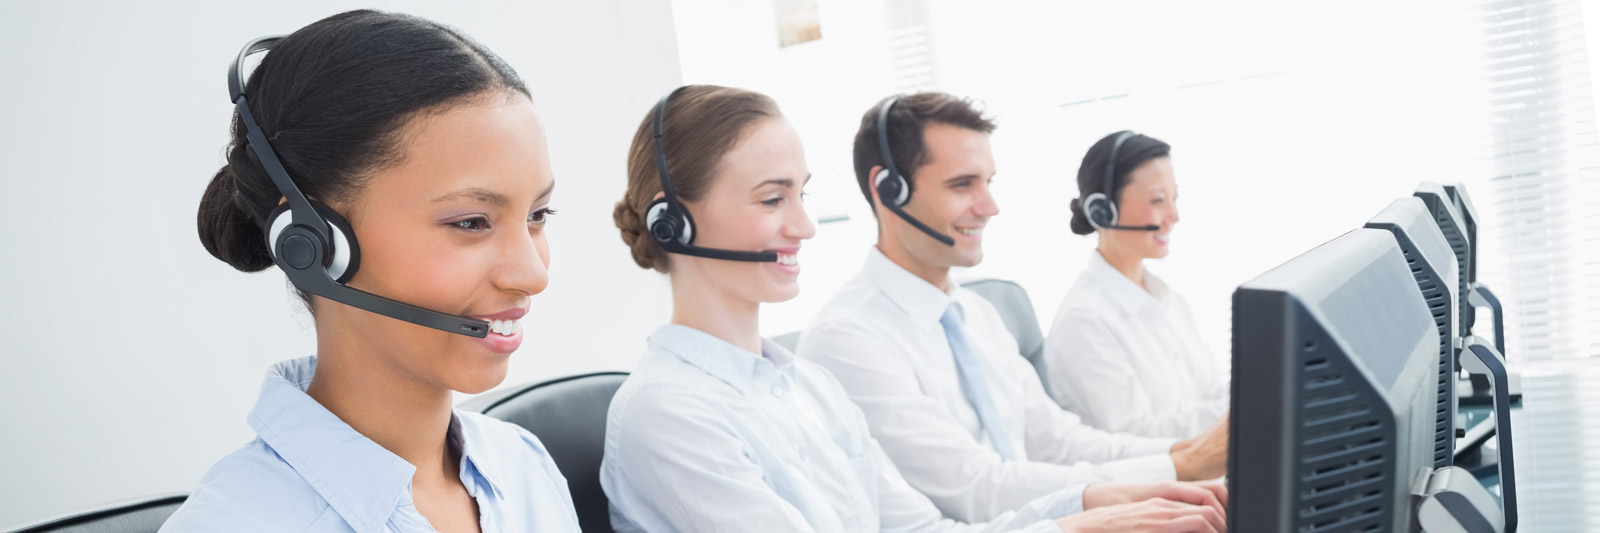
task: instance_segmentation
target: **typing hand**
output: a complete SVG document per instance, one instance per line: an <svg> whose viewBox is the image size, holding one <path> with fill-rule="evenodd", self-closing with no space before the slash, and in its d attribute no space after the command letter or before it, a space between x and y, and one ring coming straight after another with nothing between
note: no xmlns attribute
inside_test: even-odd
<svg viewBox="0 0 1600 533"><path fill-rule="evenodd" d="M1200 435L1192 439L1175 444L1170 451L1173 460L1178 479L1187 481L1215 479L1223 476L1227 473L1228 437L1230 415L1226 415Z"/></svg>
<svg viewBox="0 0 1600 533"><path fill-rule="evenodd" d="M1100 507L1061 519L1056 522L1064 533L1126 532L1143 533L1223 533L1227 532L1225 519L1212 507L1188 504L1160 498Z"/></svg>

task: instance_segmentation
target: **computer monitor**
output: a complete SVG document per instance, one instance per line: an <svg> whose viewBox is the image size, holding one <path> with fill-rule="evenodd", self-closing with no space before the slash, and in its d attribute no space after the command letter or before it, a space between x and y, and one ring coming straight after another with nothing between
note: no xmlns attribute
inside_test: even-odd
<svg viewBox="0 0 1600 533"><path fill-rule="evenodd" d="M1464 235L1469 244L1469 252L1467 264L1463 269L1467 273L1467 283L1476 282L1478 273L1476 260L1478 252L1477 225L1478 214L1464 186L1460 184L1446 184L1442 187L1461 219L1461 224Z"/></svg>
<svg viewBox="0 0 1600 533"><path fill-rule="evenodd" d="M1481 249L1477 240L1477 224L1478 214L1463 184L1441 186L1461 218L1462 227L1467 243L1467 254L1466 279L1468 290L1461 295L1462 300L1472 308L1489 308L1491 316L1494 344L1503 357L1506 353L1503 309L1499 300L1489 288L1478 280L1477 257ZM1469 312L1475 316L1469 317L1468 324L1476 326L1475 312ZM1462 331L1461 335L1466 336L1474 333L1470 328Z"/></svg>
<svg viewBox="0 0 1600 533"><path fill-rule="evenodd" d="M1457 336L1466 336L1471 330L1475 316L1474 311L1467 299L1470 288L1470 284L1475 278L1472 244L1475 238L1475 228L1470 231L1461 213L1456 207L1455 202L1442 185L1434 182L1422 182L1416 190L1414 196L1421 199L1454 252L1457 260L1458 286L1456 293L1458 297L1457 326Z"/></svg>
<svg viewBox="0 0 1600 533"><path fill-rule="evenodd" d="M1415 288L1423 298L1438 332L1437 364L1438 368L1434 444L1434 468L1449 466L1453 463L1456 406L1455 377L1455 349L1458 275L1455 254L1420 198L1408 197L1396 200L1367 222L1365 227L1387 231L1393 235L1416 283Z"/></svg>
<svg viewBox="0 0 1600 533"><path fill-rule="evenodd" d="M1232 388L1228 487L1230 531L1237 533L1311 531L1412 531L1411 486L1433 472L1438 343L1438 329L1394 236L1387 231L1361 228L1334 239L1238 287L1233 298Z"/></svg>

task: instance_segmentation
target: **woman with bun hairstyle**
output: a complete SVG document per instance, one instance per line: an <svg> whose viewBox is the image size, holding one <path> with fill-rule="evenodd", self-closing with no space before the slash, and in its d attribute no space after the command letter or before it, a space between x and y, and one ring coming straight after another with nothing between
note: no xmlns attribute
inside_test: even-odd
<svg viewBox="0 0 1600 533"><path fill-rule="evenodd" d="M1062 406L1081 415L1085 422L1103 429L1152 437L1193 438L1215 424L1226 424L1229 379L1221 364L1205 349L1187 301L1144 266L1146 260L1166 258L1171 230L1179 222L1178 191L1168 143L1134 132L1117 132L1100 139L1084 155L1077 178L1079 197L1072 202L1071 230L1078 235L1097 234L1098 241L1087 266L1062 301L1046 341L1043 359L1048 390Z"/></svg>
<svg viewBox="0 0 1600 533"><path fill-rule="evenodd" d="M637 266L667 273L673 292L673 319L650 336L644 356L613 398L608 413L601 481L611 506L611 523L619 531L817 531L821 532L896 531L1156 531L1155 523L1167 524L1160 531L1222 531L1222 506L1185 505L1153 496L1207 490L1179 483L1139 486L1101 485L1044 496L987 524L962 524L944 517L930 499L910 486L871 436L864 415L827 370L758 335L760 305L789 300L797 295L801 243L815 234L802 202L802 189L811 176L798 135L769 97L748 90L695 84L673 91L645 116L637 130L628 156L628 187L613 216ZM1108 502L1104 507L1078 514L1085 501Z"/></svg>
<svg viewBox="0 0 1600 533"><path fill-rule="evenodd" d="M325 18L272 43L242 89L234 86L235 111L226 165L212 178L197 214L201 241L212 255L242 272L258 272L276 264L289 273L315 320L316 355L279 362L268 370L257 402L247 419L257 438L215 464L162 531L578 531L578 523L565 481L538 438L514 425L452 408L452 392L478 393L500 384L525 333L519 320L548 282L546 229L554 183L542 123L523 81L499 57L455 29L412 16L372 11L353 11ZM473 336L419 325L418 312L453 317L479 328ZM325 255L326 285L305 281L303 262ZM328 222L307 224L303 213L276 211L296 203L314 205ZM329 249L316 254L305 237L320 230L336 234ZM334 299L351 293L375 309L418 308L417 312L369 311ZM294 187L280 189L273 176L284 176Z"/></svg>

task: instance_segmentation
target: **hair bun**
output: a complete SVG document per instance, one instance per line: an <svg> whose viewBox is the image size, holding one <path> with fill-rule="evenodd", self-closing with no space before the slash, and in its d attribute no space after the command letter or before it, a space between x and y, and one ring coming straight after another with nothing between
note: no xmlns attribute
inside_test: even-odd
<svg viewBox="0 0 1600 533"><path fill-rule="evenodd" d="M644 223L644 214L637 212L629 206L626 201L618 201L615 205L613 212L614 223L621 233L622 242L630 248L632 257L637 265L643 268L655 268L661 271L665 266L657 264L663 262L663 253L659 246L655 244Z"/></svg>
<svg viewBox="0 0 1600 533"><path fill-rule="evenodd" d="M242 272L257 272L273 266L274 262L268 250L263 228L236 202L238 187L231 165L224 165L211 180L202 196L197 217L198 234L202 244L211 255Z"/></svg>
<svg viewBox="0 0 1600 533"><path fill-rule="evenodd" d="M1075 198L1070 203L1070 210L1072 214L1070 224L1070 228L1073 233L1079 235L1088 235L1094 233L1095 229L1089 222L1083 210L1081 199Z"/></svg>

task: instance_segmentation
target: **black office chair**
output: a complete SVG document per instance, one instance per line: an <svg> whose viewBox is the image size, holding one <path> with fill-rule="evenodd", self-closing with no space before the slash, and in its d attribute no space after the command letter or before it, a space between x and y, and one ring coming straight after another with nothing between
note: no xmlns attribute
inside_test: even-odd
<svg viewBox="0 0 1600 533"><path fill-rule="evenodd" d="M458 409L478 412L521 426L537 436L547 449L566 480L583 532L613 532L609 519L608 501L600 484L599 474L603 453L607 413L612 397L628 375L624 372L599 372L556 379L485 394L462 403Z"/></svg>
<svg viewBox="0 0 1600 533"><path fill-rule="evenodd" d="M187 498L187 493L176 493L125 501L99 508L77 512L24 526L14 530L14 533L44 533L48 532L93 533L155 533Z"/></svg>
<svg viewBox="0 0 1600 533"><path fill-rule="evenodd" d="M977 293L989 301L996 308L1009 332L1013 335L1019 347L1019 351L1032 365L1043 383L1048 383L1042 359L1044 348L1044 336L1032 303L1025 290L1018 284L1011 281L991 278L974 280L961 283L963 287Z"/></svg>

